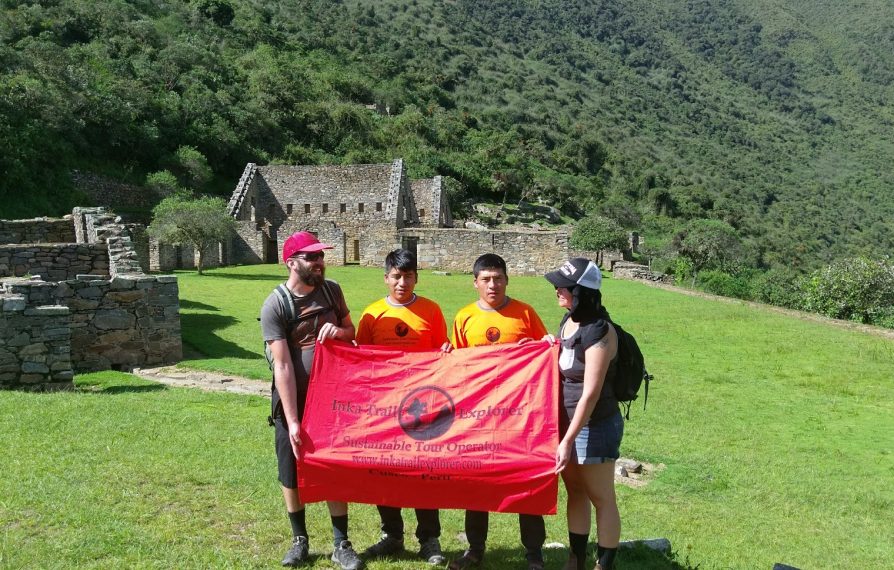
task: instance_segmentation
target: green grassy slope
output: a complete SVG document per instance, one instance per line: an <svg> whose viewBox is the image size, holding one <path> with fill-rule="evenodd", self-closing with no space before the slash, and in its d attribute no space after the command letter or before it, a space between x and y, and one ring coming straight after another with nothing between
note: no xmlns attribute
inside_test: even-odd
<svg viewBox="0 0 894 570"><path fill-rule="evenodd" d="M638 337L655 379L646 410L635 404L625 428L623 455L666 466L644 489L618 488L625 539L666 536L674 546L677 565L628 557L622 568L767 568L780 561L802 568L885 567L894 552L886 538L893 522L891 434L894 430L894 342L816 322L803 321L747 305L702 299L608 278L604 283L605 302L615 318ZM79 376L77 394L0 393L0 461L6 467L0 482L0 565L7 567L267 567L279 560L287 527L275 482L264 399L166 388L115 373ZM252 375L268 381L256 317L261 300L282 277L280 266L255 266L211 270L202 278L190 272L179 273L185 341L208 356L183 362L187 366ZM469 275L438 276L423 272L418 291L440 302L448 317L476 296ZM379 270L346 266L328 272L343 285L353 313L385 293ZM522 562L514 516L492 518L490 567L507 570ZM512 277L509 293L533 304L552 328L561 316L551 287L541 278ZM372 507L353 507L352 536L361 549L376 540L378 529ZM444 513L444 546L453 555L461 551L462 513ZM316 553L328 552L324 510L315 507L310 517ZM548 541L567 541L561 516L548 519ZM414 568L415 561L373 563L370 568ZM564 562L562 551L547 552L548 568L559 568ZM325 558L318 558L312 567L329 567Z"/></svg>
<svg viewBox="0 0 894 570"><path fill-rule="evenodd" d="M650 369L656 376L645 413L636 404L625 434L624 454L668 466L653 484L640 491L620 489L627 537L669 536L681 556L702 568L751 568L784 561L799 567L826 567L834 555L820 546L832 543L846 544L840 553L858 553L863 567L879 567L890 553L880 532L891 524L892 489L882 483L894 472L889 446L894 400L889 379L894 375L894 342L816 322L802 321L747 305L707 300L653 289L638 283L606 279L603 297L612 315L639 339ZM234 371L269 379L254 318L262 299L281 278L274 265L214 270L202 278L185 272L180 275L185 340L214 358L186 361L185 366ZM449 322L456 310L476 297L469 275L439 276L422 272L418 292L440 302ZM380 270L348 267L330 269L329 274L343 285L353 314L385 293ZM551 329L562 316L549 283L539 278L513 277L508 292L534 305ZM233 320L230 326L206 328L202 315L221 324L223 315Z"/></svg>

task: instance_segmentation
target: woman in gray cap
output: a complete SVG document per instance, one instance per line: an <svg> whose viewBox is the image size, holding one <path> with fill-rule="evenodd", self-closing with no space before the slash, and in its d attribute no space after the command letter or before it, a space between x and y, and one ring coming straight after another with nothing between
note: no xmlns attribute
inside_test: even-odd
<svg viewBox="0 0 894 570"><path fill-rule="evenodd" d="M565 570L585 570L587 546L591 517L591 504L595 507L598 551L597 570L608 570L612 568L620 537L621 523L614 488L614 465L618 458L623 431L623 419L612 388L617 358L617 336L601 300L601 272L594 262L584 258L572 258L556 270L546 274L545 278L555 286L558 304L568 311L560 323L558 334L561 345L559 365L562 376L564 412L561 417L564 432L556 453L556 472L561 473L568 495L567 516L571 553Z"/></svg>

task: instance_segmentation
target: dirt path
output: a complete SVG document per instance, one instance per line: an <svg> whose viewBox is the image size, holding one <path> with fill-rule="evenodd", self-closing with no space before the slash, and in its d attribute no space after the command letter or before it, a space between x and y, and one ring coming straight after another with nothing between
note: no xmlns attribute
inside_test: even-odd
<svg viewBox="0 0 894 570"><path fill-rule="evenodd" d="M242 394L270 397L270 382L250 379L230 374L223 374L182 368L175 366L164 366L153 368L138 368L133 370L133 374L143 378L171 386L196 388L208 391L221 391Z"/></svg>

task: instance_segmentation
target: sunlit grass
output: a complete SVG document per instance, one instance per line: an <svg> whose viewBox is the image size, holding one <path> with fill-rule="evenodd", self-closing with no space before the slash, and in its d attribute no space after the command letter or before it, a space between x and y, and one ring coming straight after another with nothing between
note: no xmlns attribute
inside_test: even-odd
<svg viewBox="0 0 894 570"><path fill-rule="evenodd" d="M635 402L622 447L624 455L666 466L645 489L618 488L625 539L665 536L673 543L678 568L770 568L775 561L803 568L884 568L894 553L888 536L894 525L894 438L891 380L894 375L894 342L821 323L803 321L743 304L712 301L654 289L638 283L605 279L604 299L613 316L638 337L655 380L646 411ZM118 373L76 376L79 392L58 394L0 393L0 567L277 567L288 532L275 475L271 430L265 424L269 403L262 398L167 388ZM201 278L190 272L179 273L185 342L206 356L183 364L269 380L256 319L262 300L284 276L279 266L214 269ZM470 276L422 273L418 292L440 302L449 321L458 308L476 298ZM328 271L344 288L355 319L366 304L385 294L381 270L346 266ZM517 568L523 560L515 516L494 516L491 523L489 568ZM515 277L510 280L510 294L534 305L552 330L561 316L551 287L541 278ZM361 550L378 538L377 514L370 506L352 506L351 537ZM311 507L312 549L321 556L330 551L328 518L323 507ZM461 551L462 513L445 512L442 542L452 555ZM548 518L548 541L568 543L564 522L561 516ZM672 564L639 554L620 568L670 568ZM409 556L398 562L375 562L369 568L419 568ZM561 568L565 552L547 551L547 568ZM416 527L412 512L405 511L408 534ZM331 567L323 556L312 567Z"/></svg>

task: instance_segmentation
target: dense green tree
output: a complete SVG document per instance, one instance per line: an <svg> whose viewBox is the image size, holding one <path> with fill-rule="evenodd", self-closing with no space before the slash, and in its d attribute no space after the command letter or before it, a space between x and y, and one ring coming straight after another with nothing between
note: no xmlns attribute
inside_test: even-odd
<svg viewBox="0 0 894 570"><path fill-rule="evenodd" d="M838 259L864 254L877 257L894 249L894 172L894 131L890 130L891 84L894 14L880 3L843 2L848 19L817 0L762 4L759 11L747 2L540 0L378 2L375 6L355 0L192 0L185 2L103 0L0 3L0 215L14 217L64 213L84 198L75 195L68 173L77 168L141 184L147 173L169 170L185 185L225 195L247 162L307 163L384 162L403 155L413 176L445 175L458 181L466 198L507 203L521 199L551 203L577 218L595 212L655 238L668 239L689 220L719 219L736 229L747 249L746 262L762 267L794 267L803 273ZM204 158L211 173L181 168L177 152L187 148ZM791 10L803 16L797 28L790 27Z"/></svg>
<svg viewBox="0 0 894 570"><path fill-rule="evenodd" d="M162 242L175 245L186 244L193 246L198 255L197 272L202 275L205 255L220 242L225 241L235 232L236 221L227 213L225 200L218 197L204 197L194 198L183 192L163 199L153 210L153 219L147 230L150 236Z"/></svg>
<svg viewBox="0 0 894 570"><path fill-rule="evenodd" d="M742 257L742 250L741 241L735 229L730 225L718 220L696 220L689 223L684 230L675 237L674 244L680 256L686 258L690 262L692 269L693 287L700 271L708 269L734 270L741 261Z"/></svg>
<svg viewBox="0 0 894 570"><path fill-rule="evenodd" d="M597 251L606 249L623 250L628 247L628 239L627 232L615 221L604 216L596 215L591 215L576 222L568 243L575 248Z"/></svg>

